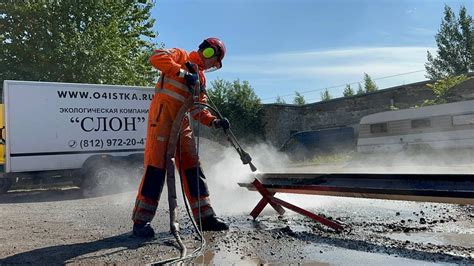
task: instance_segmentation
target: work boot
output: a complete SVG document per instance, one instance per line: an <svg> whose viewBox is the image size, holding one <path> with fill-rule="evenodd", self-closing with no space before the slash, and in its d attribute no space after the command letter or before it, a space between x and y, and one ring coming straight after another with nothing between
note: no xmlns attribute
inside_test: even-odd
<svg viewBox="0 0 474 266"><path fill-rule="evenodd" d="M133 235L139 237L145 238L149 238L154 237L155 233L153 229L150 224L151 223L135 223L133 226Z"/></svg>
<svg viewBox="0 0 474 266"><path fill-rule="evenodd" d="M202 221L202 230L205 231L224 231L229 229L228 225L221 219L216 217L217 216L211 216Z"/></svg>

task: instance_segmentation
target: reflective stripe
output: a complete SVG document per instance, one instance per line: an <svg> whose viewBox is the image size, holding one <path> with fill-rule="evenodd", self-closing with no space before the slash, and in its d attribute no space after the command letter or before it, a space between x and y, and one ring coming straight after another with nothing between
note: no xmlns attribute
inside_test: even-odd
<svg viewBox="0 0 474 266"><path fill-rule="evenodd" d="M212 216L216 215L215 214L211 206L208 207L207 206L205 210L201 209L200 209L201 211L199 212L199 209L193 209L193 215L196 221L200 220L199 219L200 216L203 221L206 217ZM200 213L200 215L198 214Z"/></svg>
<svg viewBox="0 0 474 266"><path fill-rule="evenodd" d="M188 87L186 85L179 82L175 80L165 77L164 78L164 82L169 84L183 91L183 92L190 93L190 91Z"/></svg>
<svg viewBox="0 0 474 266"><path fill-rule="evenodd" d="M157 205L148 204L144 202L140 201L139 200L136 204L136 207L139 208L154 212L155 210L156 212L157 206Z"/></svg>
<svg viewBox="0 0 474 266"><path fill-rule="evenodd" d="M190 89L184 84L181 83L177 81L166 77L167 76L161 75L159 79L158 80L157 84L160 84L161 87L160 88L155 88L155 91L160 89L164 89L162 87L163 86L163 82L169 84L186 93L190 93Z"/></svg>
<svg viewBox="0 0 474 266"><path fill-rule="evenodd" d="M216 215L215 214L212 208L210 207L206 210L201 212L201 218L202 220L208 217L212 216ZM197 219L199 219L199 216L196 216Z"/></svg>
<svg viewBox="0 0 474 266"><path fill-rule="evenodd" d="M203 108L193 108L193 109L190 113L191 116L193 116L201 112L202 111L209 109L206 107Z"/></svg>
<svg viewBox="0 0 474 266"><path fill-rule="evenodd" d="M142 212L136 211L138 212L133 213L132 220L135 221L150 222L151 222L154 216L154 213Z"/></svg>
<svg viewBox="0 0 474 266"><path fill-rule="evenodd" d="M155 49L154 54L159 55L160 55L164 54L171 55L171 51L168 49L158 49L160 50L156 50Z"/></svg>
<svg viewBox="0 0 474 266"><path fill-rule="evenodd" d="M191 203L191 207L192 209L201 207L208 206L210 205L210 201L209 198L205 198L207 199L203 199L192 204Z"/></svg>
<svg viewBox="0 0 474 266"><path fill-rule="evenodd" d="M175 92L169 90L165 88L163 89L156 88L155 91L158 94L164 94L176 99L184 103L186 99L185 97Z"/></svg>

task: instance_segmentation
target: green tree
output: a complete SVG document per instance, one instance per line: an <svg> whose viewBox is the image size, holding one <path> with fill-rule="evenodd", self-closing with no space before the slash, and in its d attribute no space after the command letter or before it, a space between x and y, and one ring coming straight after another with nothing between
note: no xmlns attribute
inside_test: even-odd
<svg viewBox="0 0 474 266"><path fill-rule="evenodd" d="M277 96L275 103L280 104L286 104L285 100L281 97L279 96Z"/></svg>
<svg viewBox="0 0 474 266"><path fill-rule="evenodd" d="M364 88L366 93L374 92L378 90L378 88L377 86L370 76L366 73L364 73Z"/></svg>
<svg viewBox="0 0 474 266"><path fill-rule="evenodd" d="M154 3L150 1L129 0L125 1L81 1L66 0L62 1L0 1L0 81L7 79L88 83L126 84L133 85L150 85L153 79L154 74L147 60L155 44L151 40L156 36L152 29L155 20L151 18L151 9Z"/></svg>
<svg viewBox="0 0 474 266"><path fill-rule="evenodd" d="M427 61L424 66L427 72L426 77L432 79L440 79L455 75L465 74L470 71L474 70L474 25L472 17L467 14L467 10L463 5L459 10L459 20L450 7L445 4L444 12L444 16L439 30L435 37L437 45L437 56L433 56L428 50L427 55Z"/></svg>
<svg viewBox="0 0 474 266"><path fill-rule="evenodd" d="M264 126L262 120L263 111L261 101L247 81L240 82L240 80L236 80L231 82L220 79L217 79L211 82L211 87L208 91L210 102L216 106L223 116L224 116L230 120L232 130L239 139L249 140L253 140L264 137Z"/></svg>
<svg viewBox="0 0 474 266"><path fill-rule="evenodd" d="M298 92L295 91L295 96L293 100L293 104L301 106L306 104L306 102L303 95L302 95Z"/></svg>
<svg viewBox="0 0 474 266"><path fill-rule="evenodd" d="M327 101L332 99L333 98L330 94L328 90L329 89L325 89L325 91L321 93L321 101Z"/></svg>
<svg viewBox="0 0 474 266"><path fill-rule="evenodd" d="M466 75L460 75L456 76L453 76L442 79L437 80L434 84L427 84L428 87L431 88L435 96L435 98L431 100L425 100L422 105L424 106L440 104L447 103L449 94L451 89L469 79Z"/></svg>
<svg viewBox="0 0 474 266"><path fill-rule="evenodd" d="M365 94L365 92L361 85L361 83L358 83L358 89L356 94L359 95Z"/></svg>
<svg viewBox="0 0 474 266"><path fill-rule="evenodd" d="M351 88L350 84L346 84L346 86L343 92L343 96L345 97L349 97L354 95L355 94L353 89Z"/></svg>

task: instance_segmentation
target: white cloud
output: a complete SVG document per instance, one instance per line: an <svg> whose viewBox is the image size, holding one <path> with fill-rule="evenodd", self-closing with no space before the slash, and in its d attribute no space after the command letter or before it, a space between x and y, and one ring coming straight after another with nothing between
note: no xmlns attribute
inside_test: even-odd
<svg viewBox="0 0 474 266"><path fill-rule="evenodd" d="M431 37L435 35L436 35L436 31L432 29L423 28L419 27L410 27L408 32L414 35L421 36L427 36Z"/></svg>
<svg viewBox="0 0 474 266"><path fill-rule="evenodd" d="M222 72L235 73L247 73L267 75L296 74L303 75L337 75L341 74L370 72L371 69L380 74L394 74L423 69L423 65L426 60L426 51L433 51L435 48L427 47L378 47L374 48L358 48L334 50L322 51L309 51L259 55L254 56L228 57L225 69L223 68Z"/></svg>
<svg viewBox="0 0 474 266"><path fill-rule="evenodd" d="M411 8L413 9L407 9L405 12L405 14L414 14L412 13L416 12L417 9L415 8Z"/></svg>
<svg viewBox="0 0 474 266"><path fill-rule="evenodd" d="M399 47L350 47L342 49L318 51L295 51L283 53L239 56L230 56L226 58L225 67L220 71L219 76L230 77L238 77L244 80L248 80L262 99L293 92L297 90L303 91L314 90L362 80L363 73L367 73L374 79L410 72L424 70L427 50L435 54L435 47L421 47L415 46ZM424 80L424 73L420 72L416 74L395 77L378 82L380 88L384 88ZM334 89L333 96L340 97L338 89Z"/></svg>

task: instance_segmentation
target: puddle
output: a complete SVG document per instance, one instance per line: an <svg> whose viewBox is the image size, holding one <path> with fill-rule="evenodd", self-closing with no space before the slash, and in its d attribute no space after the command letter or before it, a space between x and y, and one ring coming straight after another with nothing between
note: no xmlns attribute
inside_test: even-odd
<svg viewBox="0 0 474 266"><path fill-rule="evenodd" d="M387 236L393 239L403 241L407 240L412 242L425 244L430 243L437 245L449 245L460 246L470 248L474 248L474 234L469 234L446 232L417 232L413 233L396 233L388 234Z"/></svg>
<svg viewBox="0 0 474 266"><path fill-rule="evenodd" d="M371 265L377 266L381 265L388 266L397 266L402 265L406 266L431 265L457 265L453 263L444 263L432 262L425 259L416 259L401 257L399 255L391 254L369 252L358 250L351 250L332 246L322 245L316 248L311 246L304 249L305 253L307 256L302 264L311 265L316 261L318 265L362 265L366 266Z"/></svg>
<svg viewBox="0 0 474 266"><path fill-rule="evenodd" d="M193 262L193 264L212 265L262 265L266 262L258 258L253 258L244 256L244 257L228 252L216 252L208 250L201 256L196 258Z"/></svg>

